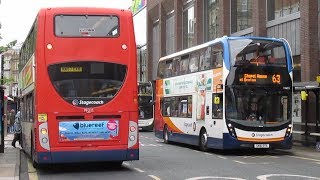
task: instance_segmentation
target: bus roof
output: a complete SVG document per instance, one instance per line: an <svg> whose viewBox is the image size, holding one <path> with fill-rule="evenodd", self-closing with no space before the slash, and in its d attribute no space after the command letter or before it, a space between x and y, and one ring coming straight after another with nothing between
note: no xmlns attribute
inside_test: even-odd
<svg viewBox="0 0 320 180"><path fill-rule="evenodd" d="M159 60L159 62L164 60L173 58L177 56L181 56L182 55L193 51L198 50L216 43L218 42L222 42L228 40L245 39L249 39L247 38L253 39L268 40L272 40L280 42L282 42L281 39L272 38L264 37L246 36L238 36L240 37L234 36L235 37L222 36L224 37L214 39L214 40L189 48L172 54L162 57Z"/></svg>
<svg viewBox="0 0 320 180"><path fill-rule="evenodd" d="M108 8L92 7L49 7L47 8L43 8L39 10L41 11L50 11L57 14L60 13L65 13L69 14L75 13L79 13L83 14L87 13L91 14L94 13L98 13L105 14L107 11L108 13L109 14L123 14L123 12L127 12L131 14L132 14L131 11L123 9Z"/></svg>

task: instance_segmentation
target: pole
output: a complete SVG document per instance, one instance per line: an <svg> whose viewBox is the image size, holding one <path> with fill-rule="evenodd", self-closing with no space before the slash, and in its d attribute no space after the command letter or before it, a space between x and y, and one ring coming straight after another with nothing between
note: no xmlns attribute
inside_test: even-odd
<svg viewBox="0 0 320 180"><path fill-rule="evenodd" d="M4 117L3 119L4 115L4 95L3 78L4 62L4 55L1 55L1 78L0 95L0 122L1 128L0 132L1 136L0 153L4 153L4 146L5 148L4 141Z"/></svg>

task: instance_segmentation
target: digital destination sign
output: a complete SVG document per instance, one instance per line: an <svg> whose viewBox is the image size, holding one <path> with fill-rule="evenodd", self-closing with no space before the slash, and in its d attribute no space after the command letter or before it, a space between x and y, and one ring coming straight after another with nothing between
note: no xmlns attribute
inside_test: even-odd
<svg viewBox="0 0 320 180"><path fill-rule="evenodd" d="M251 73L246 73L244 74L239 74L239 82L242 83L246 83L269 84L280 84L282 83L281 79L281 75L279 74L263 74L255 73L257 74Z"/></svg>

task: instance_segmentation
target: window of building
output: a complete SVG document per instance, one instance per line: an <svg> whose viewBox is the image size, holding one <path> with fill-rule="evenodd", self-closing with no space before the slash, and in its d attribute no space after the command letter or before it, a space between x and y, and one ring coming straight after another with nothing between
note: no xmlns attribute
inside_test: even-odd
<svg viewBox="0 0 320 180"><path fill-rule="evenodd" d="M170 54L174 53L174 24L175 24L174 17L174 11L170 12L167 16L166 21L166 53L167 55Z"/></svg>
<svg viewBox="0 0 320 180"><path fill-rule="evenodd" d="M253 0L231 0L231 33L235 33L235 32L239 31L252 27L252 4Z"/></svg>
<svg viewBox="0 0 320 180"><path fill-rule="evenodd" d="M194 11L194 7L193 2L190 3L184 6L183 15L183 48L186 49L193 46L194 45L193 43L195 36L195 22Z"/></svg>
<svg viewBox="0 0 320 180"><path fill-rule="evenodd" d="M267 3L267 11L268 21L274 20L291 14L295 13L300 11L300 0L268 0Z"/></svg>
<svg viewBox="0 0 320 180"><path fill-rule="evenodd" d="M218 37L218 29L219 25L218 20L219 7L218 4L219 0L207 0L203 3L205 3L204 14L205 21L204 26L205 26L204 31L205 39L208 41L212 40Z"/></svg>

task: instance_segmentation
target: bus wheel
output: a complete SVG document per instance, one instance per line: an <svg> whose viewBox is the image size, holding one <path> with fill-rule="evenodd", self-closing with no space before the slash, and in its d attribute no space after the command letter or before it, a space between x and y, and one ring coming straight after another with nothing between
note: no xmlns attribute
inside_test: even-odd
<svg viewBox="0 0 320 180"><path fill-rule="evenodd" d="M169 144L169 134L167 125L166 124L164 128L163 135L164 143Z"/></svg>
<svg viewBox="0 0 320 180"><path fill-rule="evenodd" d="M205 129L202 129L200 133L199 143L199 147L201 151L206 151L208 150L207 145L208 142L207 133Z"/></svg>

